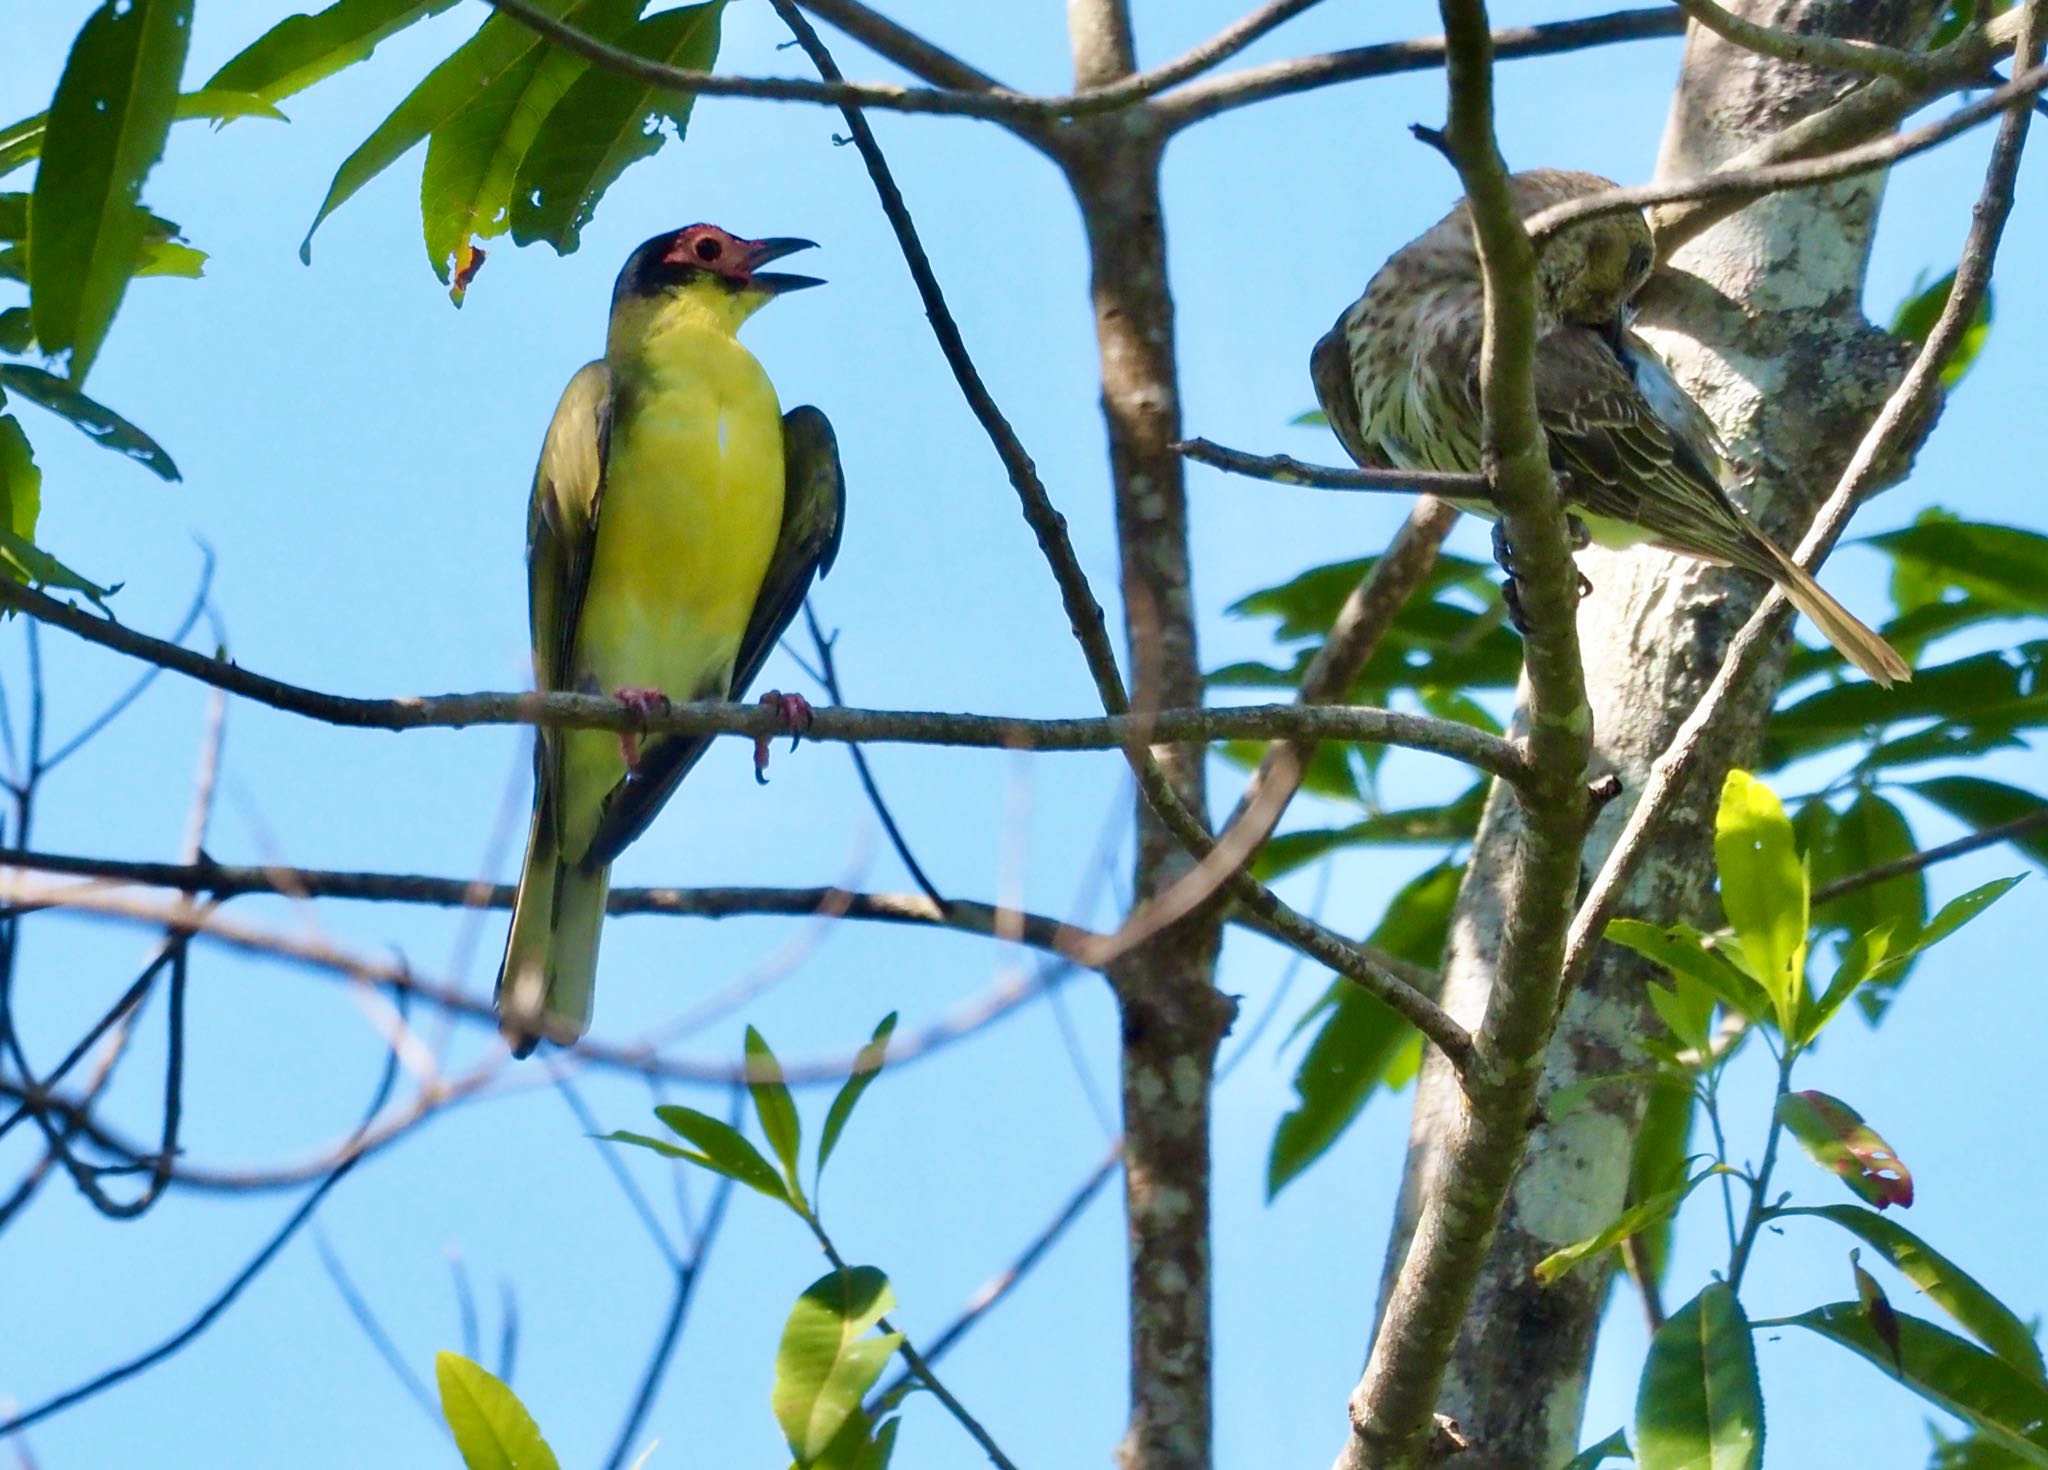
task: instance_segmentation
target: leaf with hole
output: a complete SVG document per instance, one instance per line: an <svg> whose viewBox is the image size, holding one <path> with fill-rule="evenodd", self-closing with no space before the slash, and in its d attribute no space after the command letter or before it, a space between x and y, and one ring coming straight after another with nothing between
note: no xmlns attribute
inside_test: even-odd
<svg viewBox="0 0 2048 1470"><path fill-rule="evenodd" d="M1911 1173L1888 1144L1852 1107L1822 1091L1792 1091L1780 1097L1775 1108L1776 1119L1791 1132L1815 1163L1839 1176L1862 1200L1881 1209L1894 1205L1910 1208L1914 1195Z"/></svg>

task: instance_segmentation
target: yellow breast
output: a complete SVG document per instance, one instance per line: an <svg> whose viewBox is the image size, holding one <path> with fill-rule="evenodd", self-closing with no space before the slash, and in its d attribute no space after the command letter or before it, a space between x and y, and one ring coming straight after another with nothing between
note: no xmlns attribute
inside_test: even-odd
<svg viewBox="0 0 2048 1470"><path fill-rule="evenodd" d="M779 533L785 487L780 409L772 386L756 360L729 334L707 327L666 332L614 367L619 380L590 584L579 632L578 664L606 690L628 685L659 688L675 699L722 695Z"/></svg>

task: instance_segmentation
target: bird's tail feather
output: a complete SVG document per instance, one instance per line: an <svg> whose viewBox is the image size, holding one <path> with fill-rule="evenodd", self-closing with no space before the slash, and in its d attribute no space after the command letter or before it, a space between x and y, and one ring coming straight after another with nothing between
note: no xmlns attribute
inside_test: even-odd
<svg viewBox="0 0 2048 1470"><path fill-rule="evenodd" d="M1852 664L1876 682L1887 687L1912 679L1911 667L1884 638L1854 616L1795 561L1767 538L1759 535L1753 541L1768 551L1769 567L1758 567L1780 585L1794 606L1818 627L1829 642Z"/></svg>
<svg viewBox="0 0 2048 1470"><path fill-rule="evenodd" d="M529 1055L541 1039L570 1044L587 1032L592 1012L595 969L609 886L609 867L588 871L563 859L543 810L536 812L496 988L500 1028L516 1057Z"/></svg>

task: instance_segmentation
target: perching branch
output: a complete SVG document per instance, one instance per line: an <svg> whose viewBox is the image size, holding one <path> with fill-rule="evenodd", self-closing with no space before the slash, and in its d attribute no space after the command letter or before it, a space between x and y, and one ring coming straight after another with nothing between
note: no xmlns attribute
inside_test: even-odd
<svg viewBox="0 0 2048 1470"><path fill-rule="evenodd" d="M1563 956L1564 922L1578 882L1578 859L1593 814L1583 781L1592 729L1576 629L1578 582L1536 405L1533 374L1538 330L1534 246L1520 219L1493 132L1492 46L1483 0L1441 0L1448 43L1449 116L1444 142L1465 187L1485 288L1485 324L1480 363L1485 453L1511 543L1525 617L1526 719L1531 778L1515 789L1522 816L1502 906L1505 917L1472 1067L1460 1072L1466 1104L1445 1147L1441 1171L1425 1192L1413 1240L1390 1288L1366 1369L1350 1400L1351 1433L1337 1459L1340 1470L1403 1470L1426 1462L1443 1378L1507 1193L1526 1144L1545 1049L1553 1029Z"/></svg>
<svg viewBox="0 0 2048 1470"><path fill-rule="evenodd" d="M1982 60L1973 65L1949 53L1918 52L1866 40L1792 32L1752 22L1711 0L1675 0L1692 19L1729 42L1768 57L1820 69L1889 77L1918 86L1982 80Z"/></svg>
<svg viewBox="0 0 2048 1470"><path fill-rule="evenodd" d="M1484 474L1418 470L1335 467L1309 464L1287 455L1257 455L1221 446L1204 437L1177 442L1172 448L1188 459L1231 473L1289 485L1336 490L1434 494L1439 496L1492 500L1492 490Z"/></svg>

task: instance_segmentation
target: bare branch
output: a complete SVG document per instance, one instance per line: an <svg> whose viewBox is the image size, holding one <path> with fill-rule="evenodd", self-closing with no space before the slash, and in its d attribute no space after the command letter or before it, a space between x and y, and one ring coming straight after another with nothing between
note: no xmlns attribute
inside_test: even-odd
<svg viewBox="0 0 2048 1470"><path fill-rule="evenodd" d="M1394 469L1376 469L1311 465L1287 455L1256 455L1218 445L1204 437L1177 442L1172 448L1187 458L1230 473L1284 484L1334 490L1421 493L1458 498L1492 500L1492 488L1483 474Z"/></svg>
<svg viewBox="0 0 2048 1470"><path fill-rule="evenodd" d="M1855 873L1847 874L1815 890L1810 898L1814 908L1851 893L1990 847L2017 840L2048 827L2048 807L1935 847L1915 852Z"/></svg>
<svg viewBox="0 0 2048 1470"><path fill-rule="evenodd" d="M1452 756L1507 779L1518 779L1523 765L1515 744L1456 721L1360 706L1309 708L1274 705L1208 709L1182 709L1066 720L821 708L804 733L814 738L1051 751L1134 749L1156 741L1252 739L1334 739L1396 744ZM757 704L689 703L648 714L602 695L480 693L374 699L329 694L285 683L150 637L0 578L0 601L100 644L275 708L341 726L391 730L509 724L664 733L772 737L788 733L779 713Z"/></svg>
<svg viewBox="0 0 2048 1470"><path fill-rule="evenodd" d="M1713 0L1675 0L1695 22L1732 43L1765 56L1818 69L1888 77L1918 86L1931 86L1947 81L1982 81L1980 66L1959 77L1954 55L1917 52L1865 40L1793 32L1759 24L1730 11Z"/></svg>
<svg viewBox="0 0 2048 1470"><path fill-rule="evenodd" d="M1694 178L1622 188L1556 204L1529 218L1528 229L1539 240L1577 221L1651 206L1710 200L1744 202L1767 193L1824 183L1877 169L1933 148L1997 116L2027 112L2031 99L2048 89L2048 66L2036 65L2017 74L2013 80L1934 123L1814 157L1725 167ZM1667 254L1677 239L1687 238L1720 216L1687 216L1685 232L1676 235L1660 218L1658 230L1659 251Z"/></svg>
<svg viewBox="0 0 2048 1470"><path fill-rule="evenodd" d="M1796 553L1800 564L1812 570L1830 549L1897 444L1923 418L1939 389L1941 371L1960 344L1988 286L1993 263L2013 201L2014 184L2032 112L2012 102L2032 93L2009 86L1997 106L2006 110L1946 304L1908 371L1874 420ZM1767 650L1790 606L1775 586L1733 640L1725 663L1654 768L1617 841L1573 918L1567 951L1565 995L1579 982L1654 831L1672 809L1717 718ZM2040 36L2022 32L2020 58L2030 63L2038 54ZM2048 66L2034 65L2020 74L2035 89L2048 84ZM2032 0L2021 11L2029 17L2036 7Z"/></svg>
<svg viewBox="0 0 2048 1470"><path fill-rule="evenodd" d="M1333 53L1253 67L1180 88L1156 100L1154 111L1166 128L1177 129L1256 102L1356 80L1435 69L1444 63L1445 40L1439 36L1354 48ZM1680 35L1686 24L1685 14L1674 6L1661 5L1560 22L1499 29L1492 36L1497 60L1565 53L1613 43Z"/></svg>
<svg viewBox="0 0 2048 1470"><path fill-rule="evenodd" d="M802 6L879 55L934 86L960 91L1009 92L1001 83L914 32L856 0L801 0Z"/></svg>
<svg viewBox="0 0 2048 1470"><path fill-rule="evenodd" d="M1466 1099L1438 1176L1423 1196L1415 1236L1389 1291L1366 1371L1350 1399L1351 1432L1336 1462L1342 1470L1420 1465L1428 1455L1444 1373L1528 1134L1544 1051L1553 1028L1563 953L1563 923L1578 882L1578 859L1592 815L1582 779L1590 749L1591 722L1576 630L1577 577L1536 408L1533 374L1538 323L1534 246L1520 219L1493 132L1492 42L1483 0L1443 0L1450 98L1445 143L1464 184L1485 286L1485 323L1480 365L1485 450L1516 564L1525 619L1526 719L1531 778L1515 789L1523 816L1490 993L1476 1039L1475 1065L1460 1072Z"/></svg>

